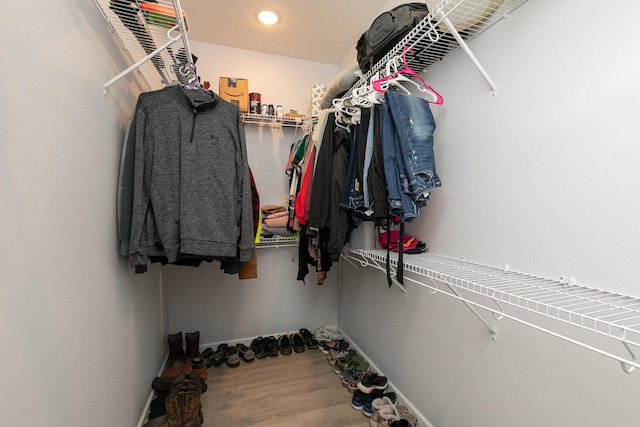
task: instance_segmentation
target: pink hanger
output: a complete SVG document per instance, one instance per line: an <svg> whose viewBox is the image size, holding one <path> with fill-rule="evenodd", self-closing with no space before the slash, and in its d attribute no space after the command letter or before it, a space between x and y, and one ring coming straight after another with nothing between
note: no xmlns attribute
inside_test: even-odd
<svg viewBox="0 0 640 427"><path fill-rule="evenodd" d="M405 46L402 52L402 56L404 68L396 71L392 74L373 82L372 85L375 90L384 93L387 91L382 86L383 82L397 79L399 77L403 77L402 74L407 74L415 77L422 83L422 87L416 85L422 92L429 92L434 95L436 99L428 103L440 105L444 103L443 97L429 85L425 82L423 78L419 75L407 64L406 57L406 53L408 50L412 54L414 54L412 47ZM415 83L405 77L403 80Z"/></svg>

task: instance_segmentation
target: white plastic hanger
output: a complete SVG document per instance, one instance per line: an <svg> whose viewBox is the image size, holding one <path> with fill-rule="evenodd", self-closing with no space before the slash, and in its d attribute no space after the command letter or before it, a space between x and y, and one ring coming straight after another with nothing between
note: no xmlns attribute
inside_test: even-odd
<svg viewBox="0 0 640 427"><path fill-rule="evenodd" d="M429 103L440 105L444 102L443 97L429 85L425 82L423 78L414 71L408 64L406 60L406 51L414 52L411 48L405 46L401 56L393 57L387 64L387 76L373 82L372 86L375 91L383 93L388 89L390 85L394 85L404 91L405 93L410 94L410 91L404 87L403 82L409 83L415 86L418 90L431 96ZM422 83L419 84L407 76L416 78ZM399 60L404 67L399 69Z"/></svg>

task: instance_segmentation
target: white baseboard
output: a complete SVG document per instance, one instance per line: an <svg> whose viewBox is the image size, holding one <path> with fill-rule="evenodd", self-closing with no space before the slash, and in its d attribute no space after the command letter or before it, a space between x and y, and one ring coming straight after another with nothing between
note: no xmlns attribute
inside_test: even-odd
<svg viewBox="0 0 640 427"><path fill-rule="evenodd" d="M149 414L150 404L153 399L155 395L154 390L151 390L150 394L144 407L141 415L138 422L137 427L142 427L145 422L146 422L148 414ZM168 359L169 353L167 352L157 376L161 376L167 363Z"/></svg>

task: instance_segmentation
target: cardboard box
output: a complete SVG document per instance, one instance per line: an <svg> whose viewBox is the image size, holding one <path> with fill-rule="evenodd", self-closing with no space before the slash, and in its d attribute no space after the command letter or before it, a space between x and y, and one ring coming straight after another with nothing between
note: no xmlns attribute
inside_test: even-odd
<svg viewBox="0 0 640 427"><path fill-rule="evenodd" d="M219 94L221 98L237 106L242 113L249 113L248 79L225 77L220 77L219 82Z"/></svg>

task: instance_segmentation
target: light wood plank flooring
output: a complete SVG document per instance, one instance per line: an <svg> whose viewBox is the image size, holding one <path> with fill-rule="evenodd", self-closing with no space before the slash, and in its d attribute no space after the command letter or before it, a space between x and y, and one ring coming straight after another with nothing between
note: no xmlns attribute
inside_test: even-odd
<svg viewBox="0 0 640 427"><path fill-rule="evenodd" d="M249 363L242 361L239 367L231 368L224 364L219 367L208 368L208 389L201 397L204 420L203 427L280 426L368 426L369 419L351 407L352 394L342 385L340 377L334 373L324 354L319 350L308 350L304 352L265 358Z"/></svg>

